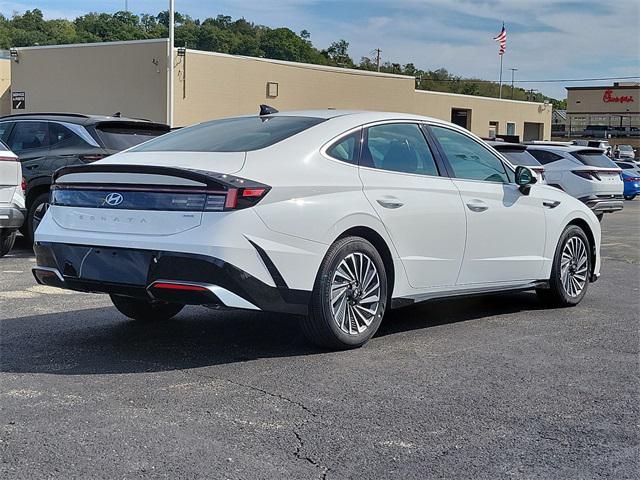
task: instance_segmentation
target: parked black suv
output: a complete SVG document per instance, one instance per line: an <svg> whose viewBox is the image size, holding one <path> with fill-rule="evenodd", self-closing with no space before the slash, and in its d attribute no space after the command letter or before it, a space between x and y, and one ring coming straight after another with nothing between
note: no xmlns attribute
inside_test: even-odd
<svg viewBox="0 0 640 480"><path fill-rule="evenodd" d="M27 217L21 231L32 242L34 231L47 208L52 174L60 167L81 163L90 163L170 131L169 126L144 120L126 118L66 113L33 113L4 116L0 118L0 137L20 159L25 182Z"/></svg>

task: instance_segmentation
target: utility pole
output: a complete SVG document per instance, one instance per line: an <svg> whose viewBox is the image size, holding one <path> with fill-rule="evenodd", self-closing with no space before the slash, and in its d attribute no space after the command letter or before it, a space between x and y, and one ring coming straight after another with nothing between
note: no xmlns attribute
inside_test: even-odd
<svg viewBox="0 0 640 480"><path fill-rule="evenodd" d="M125 12L128 12L128 0L125 0Z"/></svg>
<svg viewBox="0 0 640 480"><path fill-rule="evenodd" d="M378 48L374 50L376 53L376 59L377 71L380 72L380 68L381 50Z"/></svg>
<svg viewBox="0 0 640 480"><path fill-rule="evenodd" d="M173 57L174 43L174 37L175 9L174 0L169 0L169 40L167 60L168 76L168 91L167 114L167 122L171 128L173 127L174 105L174 61Z"/></svg>
<svg viewBox="0 0 640 480"><path fill-rule="evenodd" d="M511 98L513 101L514 97L514 73L519 70L516 68L510 68L511 72Z"/></svg>

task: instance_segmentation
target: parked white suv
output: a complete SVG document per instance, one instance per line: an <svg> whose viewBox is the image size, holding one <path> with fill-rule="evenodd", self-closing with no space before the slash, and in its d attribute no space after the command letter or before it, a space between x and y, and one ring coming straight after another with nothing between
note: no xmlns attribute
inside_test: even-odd
<svg viewBox="0 0 640 480"><path fill-rule="evenodd" d="M623 195L624 185L621 176L621 169L599 149L580 146L557 146L536 144L529 145L527 149L544 167L547 184L555 186L584 202L601 219L603 214L622 210L624 204Z"/></svg>
<svg viewBox="0 0 640 480"><path fill-rule="evenodd" d="M24 219L25 204L24 199L24 194L22 188L22 176L21 165L17 157L4 143L0 142L0 257L6 255L13 247L18 229L22 226Z"/></svg>
<svg viewBox="0 0 640 480"><path fill-rule="evenodd" d="M299 314L305 334L313 342L329 348L351 348L364 344L377 330L387 309L437 297L535 289L543 300L562 306L577 305L600 272L600 225L593 213L582 203L556 188L538 184L529 167L515 167L470 132L447 122L415 115L377 112L315 111L276 113L265 107L262 115L217 120L180 129L93 164L65 167L55 173L50 206L35 234L36 278L39 283L76 290L108 293L117 309L130 318L155 321L173 317L187 304Z"/></svg>

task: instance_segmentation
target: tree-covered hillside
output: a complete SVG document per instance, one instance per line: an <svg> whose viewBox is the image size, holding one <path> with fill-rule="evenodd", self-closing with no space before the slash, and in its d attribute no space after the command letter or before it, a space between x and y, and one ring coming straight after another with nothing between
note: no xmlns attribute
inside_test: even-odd
<svg viewBox="0 0 640 480"><path fill-rule="evenodd" d="M374 71L378 68L374 58L364 57L357 62L348 54L349 42L339 39L324 49L315 48L311 41L311 34L305 30L297 34L286 27L272 28L255 24L241 18L236 20L224 15L200 20L176 12L175 45L208 51L361 69ZM103 13L89 13L73 20L61 19L44 20L41 10L35 9L8 18L0 13L0 49L26 46L148 39L168 37L168 11L161 12L156 15L143 14L137 15L123 11L111 14ZM403 65L387 61L380 64L380 71L408 75L416 77L416 87L420 89L483 96L498 97L499 84L478 79L466 79L453 75L443 68L421 70L411 63ZM539 93L534 94L517 87L513 93L513 99L542 101L548 98ZM503 98L511 98L510 86L504 85ZM564 108L564 103L549 98L556 108Z"/></svg>

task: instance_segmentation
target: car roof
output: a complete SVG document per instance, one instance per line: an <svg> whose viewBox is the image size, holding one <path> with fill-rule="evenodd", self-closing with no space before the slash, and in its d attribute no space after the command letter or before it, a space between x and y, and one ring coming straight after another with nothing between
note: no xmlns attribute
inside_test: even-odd
<svg viewBox="0 0 640 480"><path fill-rule="evenodd" d="M599 149L582 145L570 145L570 146L543 144L528 144L527 149L547 150L551 151L567 153L578 152L586 153L584 152L595 153L603 153L602 149Z"/></svg>
<svg viewBox="0 0 640 480"><path fill-rule="evenodd" d="M499 150L502 148L507 149L520 149L524 150L528 147L525 145L520 143L508 142L491 140L484 142Z"/></svg>
<svg viewBox="0 0 640 480"><path fill-rule="evenodd" d="M449 123L439 119L414 114L395 112L367 111L363 110L349 110L327 109L314 109L312 110L284 111L268 115L271 116L291 116L310 117L326 119L330 119L340 117L350 117L363 123L371 121L379 121L403 119L425 121L444 124Z"/></svg>
<svg viewBox="0 0 640 480"><path fill-rule="evenodd" d="M61 121L83 125L88 125L103 122L137 122L155 124L162 124L158 122L152 122L146 119L132 118L118 116L96 115L63 112L59 113L53 112L43 112L41 113L25 113L13 114L0 117L0 121L11 120L30 120Z"/></svg>

